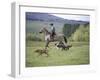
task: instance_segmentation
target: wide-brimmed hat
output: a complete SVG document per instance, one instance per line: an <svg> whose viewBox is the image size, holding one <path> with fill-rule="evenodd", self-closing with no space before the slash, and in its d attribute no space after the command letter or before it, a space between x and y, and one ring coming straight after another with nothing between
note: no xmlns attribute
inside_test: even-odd
<svg viewBox="0 0 100 80"><path fill-rule="evenodd" d="M53 23L49 24L52 26L53 26Z"/></svg>

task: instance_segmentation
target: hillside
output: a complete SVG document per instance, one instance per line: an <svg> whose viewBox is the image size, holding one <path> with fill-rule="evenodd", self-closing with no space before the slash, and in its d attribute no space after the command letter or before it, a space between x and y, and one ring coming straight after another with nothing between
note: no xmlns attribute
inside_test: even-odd
<svg viewBox="0 0 100 80"><path fill-rule="evenodd" d="M48 13L36 13L30 12L26 12L26 20L37 21L45 21L50 22L48 21L52 22L51 21L55 22L59 22L69 24L85 24L89 22L83 21L70 20L59 17L52 15Z"/></svg>
<svg viewBox="0 0 100 80"><path fill-rule="evenodd" d="M47 27L48 30L50 30L51 26L49 24L53 23L55 28L56 28L56 32L62 32L62 27L63 29L64 24L68 24L73 25L80 24L85 25L83 24L87 24L90 22L82 21L70 20L55 16L48 13L40 13L26 12L26 31L29 32L34 32L38 33L42 27Z"/></svg>

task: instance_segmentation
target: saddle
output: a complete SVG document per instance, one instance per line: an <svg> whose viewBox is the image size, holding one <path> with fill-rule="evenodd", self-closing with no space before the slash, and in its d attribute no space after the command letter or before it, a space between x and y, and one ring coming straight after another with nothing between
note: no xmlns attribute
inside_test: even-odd
<svg viewBox="0 0 100 80"><path fill-rule="evenodd" d="M53 40L53 42L56 34L55 32L52 32L50 36L51 40Z"/></svg>

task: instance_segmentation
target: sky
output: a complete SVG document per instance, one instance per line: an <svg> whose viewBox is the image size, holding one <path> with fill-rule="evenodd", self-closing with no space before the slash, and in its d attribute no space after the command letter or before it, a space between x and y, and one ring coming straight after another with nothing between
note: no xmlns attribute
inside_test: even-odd
<svg viewBox="0 0 100 80"><path fill-rule="evenodd" d="M50 14L52 15L66 19L73 20L77 20L86 21L90 21L90 16L86 15L67 15L55 14Z"/></svg>

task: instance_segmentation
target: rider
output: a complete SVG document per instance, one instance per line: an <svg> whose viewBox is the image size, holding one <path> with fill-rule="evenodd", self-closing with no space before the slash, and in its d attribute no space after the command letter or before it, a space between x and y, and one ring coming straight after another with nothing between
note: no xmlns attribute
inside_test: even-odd
<svg viewBox="0 0 100 80"><path fill-rule="evenodd" d="M50 24L51 28L51 39L55 40L54 39L55 34L56 36L55 30L55 26L54 28L53 23Z"/></svg>

